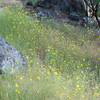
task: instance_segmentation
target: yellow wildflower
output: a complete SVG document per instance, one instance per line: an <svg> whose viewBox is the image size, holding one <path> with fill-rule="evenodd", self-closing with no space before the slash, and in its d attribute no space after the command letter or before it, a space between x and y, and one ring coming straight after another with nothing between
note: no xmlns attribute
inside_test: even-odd
<svg viewBox="0 0 100 100"><path fill-rule="evenodd" d="M16 83L15 86L18 87L19 87L18 83Z"/></svg>
<svg viewBox="0 0 100 100"><path fill-rule="evenodd" d="M20 80L24 79L22 78L24 77L20 77Z"/></svg>
<svg viewBox="0 0 100 100"><path fill-rule="evenodd" d="M37 76L37 80L40 80L40 78L41 77Z"/></svg>
<svg viewBox="0 0 100 100"><path fill-rule="evenodd" d="M55 71L54 73L57 77L58 74L59 73Z"/></svg>
<svg viewBox="0 0 100 100"><path fill-rule="evenodd" d="M50 75L50 71L49 72L48 70L47 75Z"/></svg>
<svg viewBox="0 0 100 100"><path fill-rule="evenodd" d="M16 93L18 94L22 93L17 89L16 88Z"/></svg>
<svg viewBox="0 0 100 100"><path fill-rule="evenodd" d="M32 78L30 78L30 81L32 81Z"/></svg>

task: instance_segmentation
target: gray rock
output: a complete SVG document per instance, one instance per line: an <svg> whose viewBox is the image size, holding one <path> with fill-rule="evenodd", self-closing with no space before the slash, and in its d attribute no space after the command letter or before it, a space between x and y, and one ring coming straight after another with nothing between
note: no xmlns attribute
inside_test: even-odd
<svg viewBox="0 0 100 100"><path fill-rule="evenodd" d="M24 68L26 68L26 66L27 64L25 59L19 51L18 51L9 44L2 38L0 36L0 73L13 73L20 70Z"/></svg>

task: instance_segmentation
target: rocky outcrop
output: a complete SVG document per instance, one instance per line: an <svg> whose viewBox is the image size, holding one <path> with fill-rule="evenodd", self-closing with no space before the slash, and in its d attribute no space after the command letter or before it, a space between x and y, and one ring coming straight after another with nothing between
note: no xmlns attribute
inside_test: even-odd
<svg viewBox="0 0 100 100"><path fill-rule="evenodd" d="M23 57L21 53L14 48L9 44L2 38L0 36L0 74L3 73L13 73L19 70L24 69L25 69L26 65L27 65L26 62L25 58Z"/></svg>

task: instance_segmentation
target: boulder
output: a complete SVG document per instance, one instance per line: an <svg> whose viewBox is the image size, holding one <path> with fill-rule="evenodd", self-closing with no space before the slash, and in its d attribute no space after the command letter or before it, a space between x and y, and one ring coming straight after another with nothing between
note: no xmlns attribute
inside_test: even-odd
<svg viewBox="0 0 100 100"><path fill-rule="evenodd" d="M22 69L25 69L27 64L25 59L22 54L18 51L12 46L2 38L0 36L0 74L3 73L13 73Z"/></svg>

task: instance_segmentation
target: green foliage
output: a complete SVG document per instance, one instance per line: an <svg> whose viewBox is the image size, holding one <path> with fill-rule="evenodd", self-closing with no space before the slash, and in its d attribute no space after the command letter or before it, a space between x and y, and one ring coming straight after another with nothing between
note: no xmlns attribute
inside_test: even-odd
<svg viewBox="0 0 100 100"><path fill-rule="evenodd" d="M13 75L5 76L7 75L0 76L0 84L1 82L0 91L0 96L1 100L6 100L4 99L11 100L29 100L33 99L34 100L67 100L65 99L72 100L88 100L91 98L94 100L98 100L100 91L98 85L94 85L93 87L90 86L91 82L96 82L93 80L87 80L87 77L85 73L81 74L79 73L81 72L77 72L77 74L74 74L74 77L71 77L67 75L67 78L64 78L58 70L57 72L54 68L50 68L49 70L45 68L43 68L37 64L35 65L38 67L33 68L26 72L28 73L21 73L23 74L17 73L18 74L11 76Z"/></svg>
<svg viewBox="0 0 100 100"><path fill-rule="evenodd" d="M99 4L100 0L96 0L97 4L98 2Z"/></svg>
<svg viewBox="0 0 100 100"><path fill-rule="evenodd" d="M4 0L0 0L0 6L1 4L3 1Z"/></svg>
<svg viewBox="0 0 100 100"><path fill-rule="evenodd" d="M97 85L98 79L99 81L99 76L97 72L100 70L99 66L99 54L100 56L99 49L100 49L97 45L98 41L97 40L99 39L94 39L95 35L95 34L92 30L78 27L74 27L74 26L63 23L60 23L53 20L42 20L40 21L27 15L27 13L22 10L22 9L14 7L7 7L1 12L0 13L0 35L4 37L7 41L15 47L24 54L28 61L28 68L26 72L21 73L17 73L14 75L1 75L0 78L0 99L3 100L91 100L91 99L95 100L99 100L98 98L100 97L99 82Z"/></svg>
<svg viewBox="0 0 100 100"><path fill-rule="evenodd" d="M50 25L46 26L44 22L42 23L35 19L32 21L31 17L27 16L25 12L19 9L6 8L2 14L1 12L0 18L0 22L3 24L0 24L0 34L8 40L6 41L8 41L21 51L22 51L24 55L28 58L29 62L31 61L33 64L33 58L37 56L38 55L41 61L45 64L49 66L49 65L57 68L61 70L61 72L68 72L72 73L74 71L82 69L89 68L91 69L92 65L93 65L92 60L94 60L95 53L93 54L92 55L93 50L89 51L89 48L92 48L92 45L90 45L91 40L90 42L89 37L90 39L93 34L93 31L91 34L91 30L86 32L83 28L83 30L76 30L77 29L69 25L62 26L62 28L61 28L58 26L62 24L54 25L52 23L51 27ZM53 29L52 26L55 26L57 30ZM96 65L97 66L98 63L95 63L94 66L94 70ZM96 48L94 43L93 47ZM84 49L84 47L87 47L87 49ZM80 34L81 31L84 33ZM97 55L99 54L97 50Z"/></svg>

